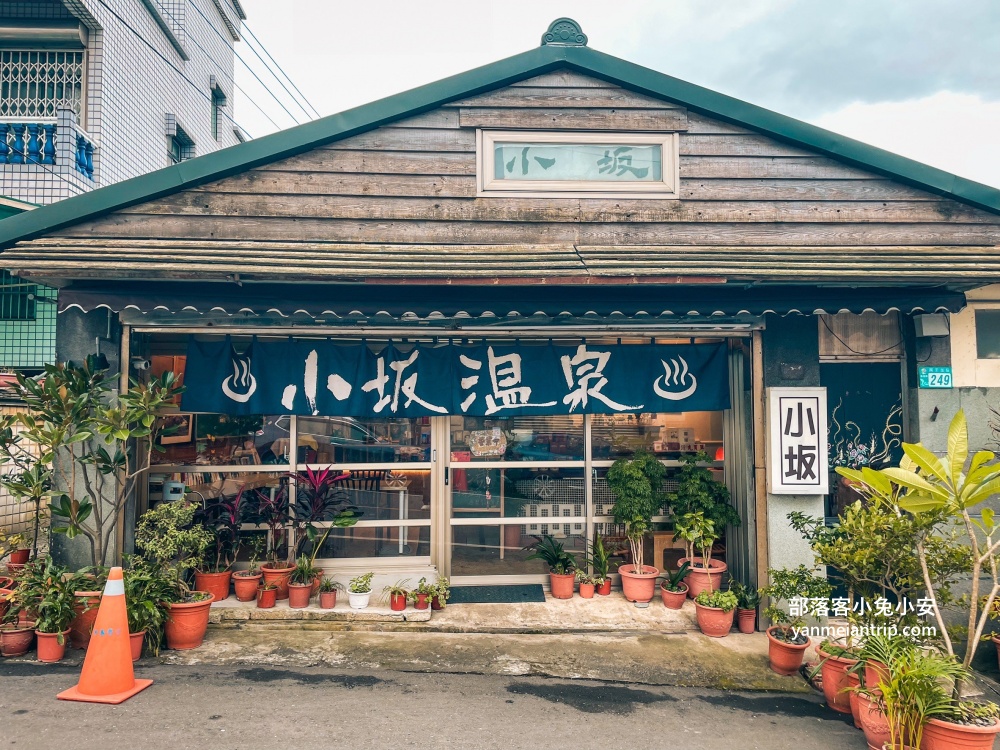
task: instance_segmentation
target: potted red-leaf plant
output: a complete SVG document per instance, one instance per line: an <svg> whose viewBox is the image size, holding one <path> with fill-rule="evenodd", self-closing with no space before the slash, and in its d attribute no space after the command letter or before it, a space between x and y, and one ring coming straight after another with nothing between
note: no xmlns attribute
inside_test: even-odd
<svg viewBox="0 0 1000 750"><path fill-rule="evenodd" d="M213 539L205 556L205 562L195 573L195 589L212 593L214 601L223 601L229 597L232 577L232 566L239 552L242 526L246 519L249 493L242 486L235 496L217 498L206 501L205 507L196 514L196 521L211 532Z"/></svg>
<svg viewBox="0 0 1000 750"><path fill-rule="evenodd" d="M364 513L359 508L349 503L349 496L343 484L351 476L349 472L334 473L330 468L313 471L308 466L304 471L292 476L296 479L296 497L292 522L298 531L296 555L307 554L315 573L312 586L312 593L317 593L324 571L315 565L316 559L333 528L346 528L355 525Z"/></svg>
<svg viewBox="0 0 1000 750"><path fill-rule="evenodd" d="M620 566L618 570L622 580L623 594L627 600L639 603L651 601L655 594L656 579L660 571L656 567L644 565L644 537L652 529L652 517L660 511L666 499L662 487L666 469L653 454L639 450L632 459L618 459L608 470L606 477L608 485L615 498L612 513L615 523L624 525L633 563Z"/></svg>
<svg viewBox="0 0 1000 750"><path fill-rule="evenodd" d="M549 568L550 590L554 599L569 599L573 597L575 574L577 563L575 557L565 550L563 543L557 540L552 536L547 534L540 536L533 536L535 543L523 549L533 551L525 560L539 559Z"/></svg>
<svg viewBox="0 0 1000 750"><path fill-rule="evenodd" d="M818 576L803 564L794 569L769 569L769 584L760 590L760 595L769 599L769 605L763 613L773 624L766 632L768 638L770 668L778 674L794 675L801 666L804 654L811 641L802 631L808 617L816 611L816 603L828 600L831 593L831 586L825 577Z"/></svg>
<svg viewBox="0 0 1000 750"><path fill-rule="evenodd" d="M250 522L267 527L267 546L266 561L261 568L264 582L277 585L277 600L288 599L288 585L294 566L287 563L288 551L287 539L290 516L287 484L283 484L279 487L269 491L254 490L252 501L248 507L248 517Z"/></svg>

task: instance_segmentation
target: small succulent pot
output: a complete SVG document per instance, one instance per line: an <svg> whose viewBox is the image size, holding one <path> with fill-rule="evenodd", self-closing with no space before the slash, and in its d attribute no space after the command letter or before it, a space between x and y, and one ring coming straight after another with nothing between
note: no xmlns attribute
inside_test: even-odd
<svg viewBox="0 0 1000 750"><path fill-rule="evenodd" d="M737 610L737 626L740 633L747 634L751 634L755 632L756 626L756 619L757 613L756 609L743 609L741 608Z"/></svg>
<svg viewBox="0 0 1000 750"><path fill-rule="evenodd" d="M272 608L275 606L278 592L276 588L269 588L259 587L257 591L257 608Z"/></svg>
<svg viewBox="0 0 1000 750"><path fill-rule="evenodd" d="M312 593L312 581L304 584L290 583L288 587L289 590L288 601L290 608L304 608L308 606Z"/></svg>
<svg viewBox="0 0 1000 750"><path fill-rule="evenodd" d="M243 602L253 601L255 599L262 575L258 573L251 575L244 571L234 573L232 580L235 593L237 600Z"/></svg>
<svg viewBox="0 0 1000 750"><path fill-rule="evenodd" d="M592 583L581 582L579 585L579 593L581 598L590 599L594 598L596 591L596 584Z"/></svg>
<svg viewBox="0 0 1000 750"><path fill-rule="evenodd" d="M605 578L604 582L598 586L597 585L596 591L597 595L604 596L610 595L612 583L610 577Z"/></svg>
<svg viewBox="0 0 1000 750"><path fill-rule="evenodd" d="M337 591L319 591L319 604L322 609L334 609L337 601Z"/></svg>
<svg viewBox="0 0 1000 750"><path fill-rule="evenodd" d="M667 589L661 584L660 588L661 600L666 608L677 610L682 609L684 603L687 598L688 590L686 583L680 583L678 591L671 591Z"/></svg>

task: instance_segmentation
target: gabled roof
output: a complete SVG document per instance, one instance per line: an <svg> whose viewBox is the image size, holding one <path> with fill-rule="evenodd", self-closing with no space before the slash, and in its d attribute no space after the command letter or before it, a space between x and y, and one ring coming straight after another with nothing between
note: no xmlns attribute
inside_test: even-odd
<svg viewBox="0 0 1000 750"><path fill-rule="evenodd" d="M451 101L469 97L559 69L573 70L643 94L680 104L695 112L755 130L792 145L804 147L914 187L1000 214L1000 190L953 174L586 47L586 38L581 32L575 41L561 42L551 40L552 30L569 19L560 19L552 24L540 47L435 82L264 137L218 151L62 201L0 222L0 249L120 209L220 179L403 119L429 111Z"/></svg>

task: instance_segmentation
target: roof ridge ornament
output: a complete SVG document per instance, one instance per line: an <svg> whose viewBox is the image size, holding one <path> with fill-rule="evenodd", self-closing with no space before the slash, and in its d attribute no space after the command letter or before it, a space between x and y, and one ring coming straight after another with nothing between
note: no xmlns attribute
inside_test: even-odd
<svg viewBox="0 0 1000 750"><path fill-rule="evenodd" d="M557 19L551 23L548 29L541 39L541 45L572 46L587 46L588 38L576 21L567 17Z"/></svg>

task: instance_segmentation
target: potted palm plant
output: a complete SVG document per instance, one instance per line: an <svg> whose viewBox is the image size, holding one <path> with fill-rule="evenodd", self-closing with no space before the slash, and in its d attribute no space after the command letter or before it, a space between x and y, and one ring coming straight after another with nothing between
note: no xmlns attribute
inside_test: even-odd
<svg viewBox="0 0 1000 750"><path fill-rule="evenodd" d="M348 587L349 602L352 609L363 609L368 607L372 589L372 580L374 576L374 572L369 572L350 579Z"/></svg>
<svg viewBox="0 0 1000 750"><path fill-rule="evenodd" d="M605 596L610 594L611 590L610 565L611 552L605 545L602 536L595 531L590 547L590 553L587 557L587 564L592 571L596 586L596 594Z"/></svg>
<svg viewBox="0 0 1000 750"><path fill-rule="evenodd" d="M608 485L615 497L612 513L615 523L624 525L633 563L619 566L618 571L622 579L623 595L630 601L641 603L651 601L655 593L655 582L660 571L656 567L644 565L644 538L652 526L652 518L662 506L666 497L662 490L663 479L666 471L662 463L651 453L639 450L632 459L618 459L609 469L606 476Z"/></svg>
<svg viewBox="0 0 1000 750"><path fill-rule="evenodd" d="M262 578L262 574L257 563L264 551L266 540L263 536L253 536L248 544L249 550L249 562L248 569L244 571L234 571L233 576L233 588L238 601L245 602L253 601L256 596L257 589Z"/></svg>
<svg viewBox="0 0 1000 750"><path fill-rule="evenodd" d="M290 608L304 608L308 606L312 593L314 579L316 578L316 570L307 555L300 555L290 577L288 602Z"/></svg>
<svg viewBox="0 0 1000 750"><path fill-rule="evenodd" d="M553 597L559 599L571 599L574 592L574 582L577 563L575 557L566 551L563 544L550 535L546 534L542 536L533 536L535 543L524 548L533 552L525 558L529 560L538 559L544 562L549 568L550 590Z"/></svg>
<svg viewBox="0 0 1000 750"><path fill-rule="evenodd" d="M737 596L731 591L724 591L716 589L703 591L695 599L695 606L698 625L702 633L711 637L724 637L728 635L732 628L737 602Z"/></svg>
<svg viewBox="0 0 1000 750"><path fill-rule="evenodd" d="M760 595L770 600L763 614L773 623L766 632L768 638L770 668L780 675L794 675L801 666L804 654L811 641L802 631L808 617L815 612L815 603L830 599L831 587L825 578L816 575L803 564L794 569L769 569L769 585L760 590Z"/></svg>
<svg viewBox="0 0 1000 750"><path fill-rule="evenodd" d="M684 561L678 570L667 574L660 586L661 599L666 608L678 610L682 608L688 593L688 586L683 580L687 576L690 564L688 561Z"/></svg>
<svg viewBox="0 0 1000 750"><path fill-rule="evenodd" d="M404 611L406 607L406 603L408 596L408 592L405 587L409 580L398 581L394 584L384 587L382 596L387 597L392 611Z"/></svg>

